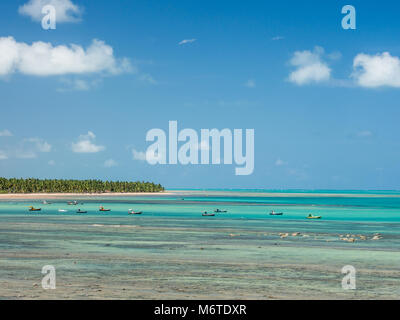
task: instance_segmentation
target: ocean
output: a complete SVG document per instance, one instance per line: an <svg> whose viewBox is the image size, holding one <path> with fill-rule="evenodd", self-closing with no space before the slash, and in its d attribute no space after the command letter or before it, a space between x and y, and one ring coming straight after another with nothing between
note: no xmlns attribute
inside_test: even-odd
<svg viewBox="0 0 400 320"><path fill-rule="evenodd" d="M83 203L75 206L67 205L69 198L45 199L52 204L42 204L41 200L0 200L0 299L399 299L400 293L400 191L267 190L172 190L171 194L162 194L112 197L108 196L82 196L73 200ZM43 290L41 267L51 264L56 270L57 286L55 290ZM355 289L344 289L342 268L349 265L355 268ZM217 208L228 212L216 213L216 217L202 217L203 212L213 212ZM143 215L128 215L128 209L143 211ZM40 212L28 212L29 205L41 208ZM269 216L271 210L282 212L282 216ZM98 212L101 205L112 211L104 213ZM322 219L305 219L310 214ZM78 207L88 214L76 214Z"/></svg>

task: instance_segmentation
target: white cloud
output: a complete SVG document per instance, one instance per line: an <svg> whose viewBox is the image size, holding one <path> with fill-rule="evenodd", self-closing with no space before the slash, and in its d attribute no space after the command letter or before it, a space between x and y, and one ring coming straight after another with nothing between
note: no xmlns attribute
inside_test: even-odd
<svg viewBox="0 0 400 320"><path fill-rule="evenodd" d="M42 139L36 138L29 138L24 140L33 144L35 149L40 152L44 152L46 153L51 151L52 146L48 143Z"/></svg>
<svg viewBox="0 0 400 320"><path fill-rule="evenodd" d="M96 87L101 83L102 83L102 79L97 78L92 80L76 79L63 78L59 81L65 85L65 87L59 88L56 90L60 92L77 91L88 91Z"/></svg>
<svg viewBox="0 0 400 320"><path fill-rule="evenodd" d="M278 166L282 166L287 165L287 162L283 161L283 160L279 158L275 161L275 165Z"/></svg>
<svg viewBox="0 0 400 320"><path fill-rule="evenodd" d="M84 80L80 79L76 79L72 80L68 80L65 82L69 83L70 87L71 90L82 91L88 91L91 87L90 83Z"/></svg>
<svg viewBox="0 0 400 320"><path fill-rule="evenodd" d="M4 151L0 150L0 160L4 160L8 159L8 157L6 153Z"/></svg>
<svg viewBox="0 0 400 320"><path fill-rule="evenodd" d="M185 39L180 42L179 41L179 45L181 45L195 42L197 39Z"/></svg>
<svg viewBox="0 0 400 320"><path fill-rule="evenodd" d="M149 74L142 74L139 76L139 80L145 82L149 84L155 85L159 83Z"/></svg>
<svg viewBox="0 0 400 320"><path fill-rule="evenodd" d="M105 150L105 147L100 145L96 145L94 142L96 137L94 133L90 131L85 135L80 135L77 142L76 143L72 143L72 151L76 153L96 153Z"/></svg>
<svg viewBox="0 0 400 320"><path fill-rule="evenodd" d="M320 47L315 47L313 51L299 51L295 52L289 64L297 69L289 75L289 81L290 81L298 85L302 85L321 82L329 80L331 75L331 70L328 66L327 63L322 60L322 56L324 53L324 49Z"/></svg>
<svg viewBox="0 0 400 320"><path fill-rule="evenodd" d="M334 51L336 52L333 52L327 55L328 58L332 60L338 60L342 58L342 53L338 51Z"/></svg>
<svg viewBox="0 0 400 320"><path fill-rule="evenodd" d="M162 155L160 154L155 154L155 152L151 152L147 151L148 152L138 151L132 148L132 154L133 160L141 161L145 161L149 162L158 161L162 158Z"/></svg>
<svg viewBox="0 0 400 320"><path fill-rule="evenodd" d="M0 131L0 137L9 137L14 135L9 131L10 130L5 129L5 130Z"/></svg>
<svg viewBox="0 0 400 320"><path fill-rule="evenodd" d="M134 160L145 161L146 161L146 153L141 151L138 151L134 149L132 149L132 155Z"/></svg>
<svg viewBox="0 0 400 320"><path fill-rule="evenodd" d="M8 149L7 152L0 150L0 160L11 158L24 159L33 159L38 157L38 153L48 153L52 151L52 147L49 143L42 139L38 138L26 138L19 142L13 147Z"/></svg>
<svg viewBox="0 0 400 320"><path fill-rule="evenodd" d="M12 37L0 37L0 76L3 76L18 72L26 75L43 76L49 76L75 74L105 73L114 75L131 71L132 67L128 59L116 59L113 52L113 48L103 41L95 39L86 50L78 45L72 44L69 46L64 45L54 46L50 43L40 42L35 42L30 45L23 42L18 42Z"/></svg>
<svg viewBox="0 0 400 320"><path fill-rule="evenodd" d="M276 36L274 37L270 40L277 41L282 40L285 38L282 36Z"/></svg>
<svg viewBox="0 0 400 320"><path fill-rule="evenodd" d="M40 153L48 153L51 151L52 147L50 144L42 139L38 138L27 138L22 141L17 148L14 149L13 154L15 154L15 157L21 159L30 159L37 158L39 152Z"/></svg>
<svg viewBox="0 0 400 320"><path fill-rule="evenodd" d="M354 71L352 75L358 85L362 87L375 88L384 86L400 88L400 61L399 57L391 56L389 52L384 52L384 53L375 55L359 54L354 58L353 65Z"/></svg>
<svg viewBox="0 0 400 320"><path fill-rule="evenodd" d="M53 160L49 160L51 161L48 161L48 165L53 166L57 165L55 164L57 163Z"/></svg>
<svg viewBox="0 0 400 320"><path fill-rule="evenodd" d="M108 159L110 160L106 160L104 163L104 167L108 168L115 167L119 164L114 160L112 159Z"/></svg>
<svg viewBox="0 0 400 320"><path fill-rule="evenodd" d="M256 85L255 81L251 79L249 79L245 84L246 87L250 88L254 88Z"/></svg>
<svg viewBox="0 0 400 320"><path fill-rule="evenodd" d="M83 9L75 4L70 0L29 0L27 3L19 7L18 12L22 15L29 16L34 21L39 21L39 22L43 19L44 15L42 12L42 8L46 5L52 5L56 10L56 23L71 22L76 22L80 21L81 16L83 12Z"/></svg>

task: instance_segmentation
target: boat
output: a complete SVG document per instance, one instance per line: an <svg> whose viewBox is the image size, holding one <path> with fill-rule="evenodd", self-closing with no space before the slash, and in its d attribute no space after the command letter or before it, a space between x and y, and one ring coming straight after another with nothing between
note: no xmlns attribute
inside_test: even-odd
<svg viewBox="0 0 400 320"><path fill-rule="evenodd" d="M33 212L37 211L41 211L41 208L35 208L32 206L30 206L29 209L29 211Z"/></svg>
<svg viewBox="0 0 400 320"><path fill-rule="evenodd" d="M207 217L212 217L216 215L213 213L204 212L202 215L202 216Z"/></svg>
<svg viewBox="0 0 400 320"><path fill-rule="evenodd" d="M76 205L79 203L76 201L70 201L66 203L69 205Z"/></svg>
<svg viewBox="0 0 400 320"><path fill-rule="evenodd" d="M51 202L47 202L45 199L42 203L42 204L47 205L53 204Z"/></svg>
<svg viewBox="0 0 400 320"><path fill-rule="evenodd" d="M67 210L61 209L59 209L58 212L67 212Z"/></svg>
<svg viewBox="0 0 400 320"><path fill-rule="evenodd" d="M87 213L87 211L83 211L80 209L79 209L75 212L78 213Z"/></svg>
<svg viewBox="0 0 400 320"><path fill-rule="evenodd" d="M217 209L213 211L216 213L227 213L227 210L223 210Z"/></svg>
<svg viewBox="0 0 400 320"><path fill-rule="evenodd" d="M104 212L108 212L112 210L110 209L106 209L102 206L101 205L99 211Z"/></svg>
<svg viewBox="0 0 400 320"><path fill-rule="evenodd" d="M310 213L307 217L307 219L320 219L323 217L321 216L315 216L311 214Z"/></svg>
<svg viewBox="0 0 400 320"><path fill-rule="evenodd" d="M143 213L142 211L135 212L133 209L130 209L129 208L128 213L132 215L132 214L135 215L139 215Z"/></svg>
<svg viewBox="0 0 400 320"><path fill-rule="evenodd" d="M272 210L270 213L270 215L276 216L280 216L284 214L281 212L279 213Z"/></svg>

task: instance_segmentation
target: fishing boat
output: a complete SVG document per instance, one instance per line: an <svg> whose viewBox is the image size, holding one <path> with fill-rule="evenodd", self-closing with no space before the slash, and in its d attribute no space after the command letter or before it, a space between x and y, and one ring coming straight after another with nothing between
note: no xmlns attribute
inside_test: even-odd
<svg viewBox="0 0 400 320"><path fill-rule="evenodd" d="M35 208L32 206L30 206L29 209L29 211L33 212L37 211L41 211L41 208Z"/></svg>
<svg viewBox="0 0 400 320"><path fill-rule="evenodd" d="M272 210L270 213L270 215L276 216L280 216L284 214L281 212L279 213Z"/></svg>
<svg viewBox="0 0 400 320"><path fill-rule="evenodd" d="M320 219L323 217L321 216L315 216L311 214L310 213L307 217L307 219Z"/></svg>
<svg viewBox="0 0 400 320"><path fill-rule="evenodd" d="M75 212L78 213L83 213L81 214L86 213L87 213L87 211L83 211L80 209L79 209Z"/></svg>
<svg viewBox="0 0 400 320"><path fill-rule="evenodd" d="M129 209L128 212L130 215L140 215L144 212L140 211L136 212L132 209Z"/></svg>
<svg viewBox="0 0 400 320"><path fill-rule="evenodd" d="M223 210L217 209L213 211L216 213L227 213L227 210Z"/></svg>
<svg viewBox="0 0 400 320"><path fill-rule="evenodd" d="M212 217L216 215L213 213L204 212L202 215L202 216L207 217Z"/></svg>
<svg viewBox="0 0 400 320"><path fill-rule="evenodd" d="M112 210L110 209L106 209L102 206L100 206L99 211L102 212L108 212Z"/></svg>

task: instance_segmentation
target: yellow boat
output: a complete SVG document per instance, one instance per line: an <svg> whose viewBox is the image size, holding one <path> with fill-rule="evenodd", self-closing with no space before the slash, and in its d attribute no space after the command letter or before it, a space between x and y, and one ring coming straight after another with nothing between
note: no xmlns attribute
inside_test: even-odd
<svg viewBox="0 0 400 320"><path fill-rule="evenodd" d="M29 209L29 211L33 212L36 211L41 211L41 208L35 208L32 206L30 206Z"/></svg>
<svg viewBox="0 0 400 320"><path fill-rule="evenodd" d="M307 219L320 219L323 217L321 216L314 216L311 214L310 213L307 217Z"/></svg>

